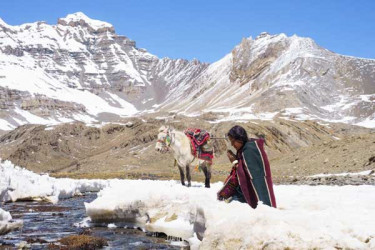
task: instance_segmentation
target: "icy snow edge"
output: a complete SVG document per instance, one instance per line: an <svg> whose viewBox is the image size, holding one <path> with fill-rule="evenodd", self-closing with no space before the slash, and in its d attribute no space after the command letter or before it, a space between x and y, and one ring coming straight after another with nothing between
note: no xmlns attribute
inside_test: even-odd
<svg viewBox="0 0 375 250"><path fill-rule="evenodd" d="M0 235L2 235L14 230L21 228L23 225L23 224L22 220L18 220L12 221L12 217L11 217L10 213L0 208Z"/></svg>
<svg viewBox="0 0 375 250"><path fill-rule="evenodd" d="M87 192L96 192L109 185L109 181L99 180L83 180L61 179L52 178L47 175L39 175L20 167L16 166L9 161L0 162L0 202L14 202L18 200L44 200L56 203L59 199L72 197ZM20 229L23 225L22 220L13 220L10 213L0 208L0 236L14 230Z"/></svg>
<svg viewBox="0 0 375 250"><path fill-rule="evenodd" d="M86 179L77 180L62 178L53 178L46 174L42 175L37 174L23 168L16 166L9 161L0 162L0 202L14 202L18 200L44 200L55 203L60 199L65 198L69 198L87 192L97 192L105 187L109 185L109 181L103 180L84 180Z"/></svg>
<svg viewBox="0 0 375 250"><path fill-rule="evenodd" d="M275 191L278 204L278 210L261 204L254 211L246 204L235 201L231 203L220 202L216 200L216 193L223 183L214 183L210 189L205 188L200 184L196 183L190 188L185 187L175 181L156 181L124 180L111 183L111 187L100 191L97 199L90 203L85 204L87 214L91 219L93 223L114 223L117 227L125 223L130 223L152 232L163 232L170 236L179 237L188 241L192 249L198 248L205 249L240 249L245 248L264 249L283 249L288 248L295 249L330 248L371 249L375 248L375 216L372 211L375 211L375 203L367 202L375 199L375 186L369 186L285 186L275 186Z"/></svg>

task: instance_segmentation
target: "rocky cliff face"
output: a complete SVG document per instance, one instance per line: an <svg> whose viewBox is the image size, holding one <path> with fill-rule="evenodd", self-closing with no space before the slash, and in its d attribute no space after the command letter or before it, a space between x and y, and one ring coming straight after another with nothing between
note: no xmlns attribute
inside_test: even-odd
<svg viewBox="0 0 375 250"><path fill-rule="evenodd" d="M261 34L256 38L245 39L221 60L210 65L198 61L174 60L167 58L160 59L143 49L137 48L135 42L124 36L117 35L112 24L88 18L82 13L74 13L58 20L57 25L49 25L43 22L11 26L0 20L0 81L1 129L10 129L24 123L57 123L76 120L87 122L111 120L143 112L176 112L189 115L210 112L216 115L217 120L271 119L278 116L288 119L315 119L329 121L338 121L375 127L375 60L360 59L336 54L320 47L311 39L294 36Z"/></svg>

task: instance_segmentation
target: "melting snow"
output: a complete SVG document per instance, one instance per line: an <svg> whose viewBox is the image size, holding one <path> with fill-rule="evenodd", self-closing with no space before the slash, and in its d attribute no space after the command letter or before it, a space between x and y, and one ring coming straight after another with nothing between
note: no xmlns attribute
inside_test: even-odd
<svg viewBox="0 0 375 250"><path fill-rule="evenodd" d="M9 161L5 161L0 164L0 202L15 201L24 199L47 200L52 202L56 202L62 198L69 198L76 195L80 195L85 192L89 192L98 191L107 185L108 185L108 182L103 180L76 180L63 178L57 179L49 176L45 174L43 175L36 174L26 169L15 166Z"/></svg>
<svg viewBox="0 0 375 250"><path fill-rule="evenodd" d="M87 215L91 217L92 224L96 221L107 222L109 227L117 226L123 222L132 223L152 232L164 232L169 236L180 237L189 241L192 248L200 247L205 249L256 248L270 247L275 249L290 248L296 249L329 248L370 249L375 248L375 203L367 201L375 200L375 186L275 186L278 210L261 204L256 210L251 209L248 205L234 201L230 203L216 201L216 193L222 185L221 181L213 184L211 189L205 189L201 183L194 183L189 189L174 181L126 180L81 180L57 179L44 175L39 175L13 165L8 160L0 164L0 193L2 201L36 197L55 201L59 198L65 198L88 191L100 191L96 200L85 204ZM0 227L9 226L10 213L0 209ZM196 238L201 232L198 226L206 227L202 242ZM90 221L86 220L82 225L88 226Z"/></svg>
<svg viewBox="0 0 375 250"><path fill-rule="evenodd" d="M347 186L341 187L317 186L276 186L275 191L279 209L274 209L261 204L255 211L246 204L236 202L228 203L216 201L216 193L223 183L214 183L211 189L205 189L202 184L196 183L190 188L185 187L174 181L155 181L127 180L112 183L111 187L102 190L96 200L86 204L87 214L94 220L112 222L133 222L149 231L162 232L175 237L180 237L194 243L195 247L199 246L205 249L261 248L268 246L275 249L290 248L297 249L320 248L375 248L375 216L372 212L375 208L375 204L367 201L375 199L375 186ZM196 239L196 232L193 225L204 224L206 229L202 243Z"/></svg>

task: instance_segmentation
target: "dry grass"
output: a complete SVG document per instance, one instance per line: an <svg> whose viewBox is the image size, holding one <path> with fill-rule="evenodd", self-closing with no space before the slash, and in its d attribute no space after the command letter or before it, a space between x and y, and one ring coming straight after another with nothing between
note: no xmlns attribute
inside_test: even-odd
<svg viewBox="0 0 375 250"><path fill-rule="evenodd" d="M65 172L62 172L58 173L54 173L50 174L50 176L58 178L84 179L158 179L162 180L171 179L172 175L171 174L159 175L151 173L147 173L135 172L131 173L121 172L99 172L83 173Z"/></svg>
<svg viewBox="0 0 375 250"><path fill-rule="evenodd" d="M113 172L109 173L105 172L85 173L68 173L64 172L60 173L54 173L50 174L51 177L60 178L83 179L91 179L89 180L98 179L106 180L111 179L137 180L180 180L179 172L175 171L171 173L156 174L135 172L136 173ZM195 170L192 174L192 181L196 181L203 182L204 180L204 176L203 172L195 172ZM221 173L219 174L213 174L212 179L211 177L211 182L222 181L225 179L226 175Z"/></svg>
<svg viewBox="0 0 375 250"><path fill-rule="evenodd" d="M132 173L126 172L102 172L80 173L69 172L51 173L50 175L51 177L60 178L83 179L142 179L147 180L145 179L152 180L180 180L180 176L178 170L177 169L167 172L162 172L158 171L158 173L153 173L153 171L145 172L130 172ZM228 173L229 175L229 171L221 170L216 170L220 168L215 168L212 175L211 182L223 181ZM192 181L204 182L204 176L203 172L193 170L191 174L192 174ZM229 166L224 166L227 168Z"/></svg>
<svg viewBox="0 0 375 250"><path fill-rule="evenodd" d="M77 179L140 179L163 180L180 180L179 170L174 165L173 153L162 154L154 150L157 132L162 122L155 120L150 120L146 123L134 119L134 126L130 128L120 125L113 124L107 127L94 129L80 124L66 124L58 126L53 130L45 130L43 126L30 125L21 127L4 135L0 141L0 158L5 159L10 159L13 163L38 173L49 173L55 177L61 178L65 177ZM277 120L272 122L263 121L258 124L250 123L242 124L250 134L265 136L267 143L266 148L271 165L273 180L275 184L288 182L289 178L300 177L321 173L333 173L353 171L362 171L368 169L375 151L375 133L368 130L345 126L336 126L325 127L313 122L293 122ZM215 154L211 182L223 181L229 173L231 167L226 156L226 146L224 142L216 139L213 143ZM188 125L192 127L199 127L210 130L215 135L222 135L234 124L230 123L221 123L213 129L212 125L201 119L181 118L180 123L172 123L176 128L182 130ZM204 182L204 173L192 170L192 181Z"/></svg>
<svg viewBox="0 0 375 250"><path fill-rule="evenodd" d="M71 235L73 236L68 236L63 238L58 241L68 249L98 249L108 245L106 240L103 238L96 237L85 235Z"/></svg>

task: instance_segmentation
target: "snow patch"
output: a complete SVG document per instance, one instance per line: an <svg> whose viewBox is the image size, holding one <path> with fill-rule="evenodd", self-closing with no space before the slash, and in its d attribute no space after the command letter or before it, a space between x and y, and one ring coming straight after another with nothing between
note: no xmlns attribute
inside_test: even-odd
<svg viewBox="0 0 375 250"><path fill-rule="evenodd" d="M355 124L355 125L364 127L369 128L375 128L375 118L369 117L364 120L360 122ZM374 117L375 115L375 114L373 115Z"/></svg>
<svg viewBox="0 0 375 250"><path fill-rule="evenodd" d="M13 125L6 120L2 119L0 119L0 130L13 130L13 129L17 127Z"/></svg>
<svg viewBox="0 0 375 250"><path fill-rule="evenodd" d="M320 174L309 176L307 177L321 177L338 176L356 176L371 175L375 175L374 170L366 170L368 171L364 171L353 173L347 173L331 174Z"/></svg>

